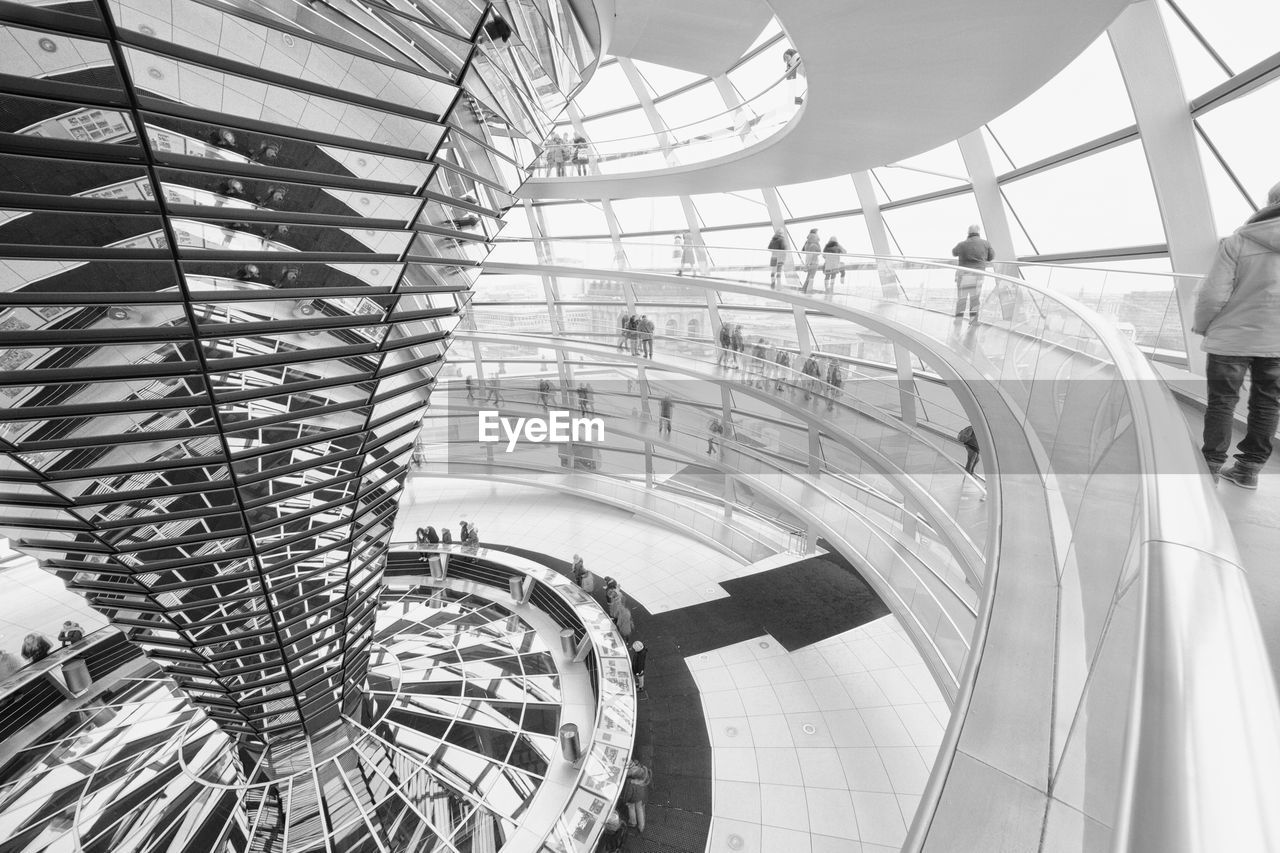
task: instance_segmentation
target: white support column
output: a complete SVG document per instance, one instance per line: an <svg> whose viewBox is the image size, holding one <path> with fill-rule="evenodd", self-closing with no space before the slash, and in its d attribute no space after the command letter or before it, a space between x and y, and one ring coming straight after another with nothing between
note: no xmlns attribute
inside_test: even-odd
<svg viewBox="0 0 1280 853"><path fill-rule="evenodd" d="M852 173L852 178L874 253L880 256L891 256L896 254L892 249L872 181L871 173L866 171ZM877 265L884 296L896 297L899 290L899 284L896 274L885 261Z"/></svg>
<svg viewBox="0 0 1280 853"><path fill-rule="evenodd" d="M1107 30L1132 104L1161 214L1173 268L1176 273L1207 274L1215 255L1218 237L1187 99L1180 79L1168 36L1154 0L1139 0L1127 6ZM1204 372L1204 357L1197 340L1190 331L1196 284L1194 280L1178 279L1176 289L1190 369L1197 374Z"/></svg>
<svg viewBox="0 0 1280 853"><path fill-rule="evenodd" d="M672 140L669 132L645 86L642 77L631 59L619 56L617 62L632 88L637 100L646 116L664 154L671 155Z"/></svg>
<svg viewBox="0 0 1280 853"><path fill-rule="evenodd" d="M957 140L971 182L986 238L995 252L997 264L996 271L1005 274L1011 274L1010 266L1017 258L1009 222L989 152L979 129L969 133Z"/></svg>
<svg viewBox="0 0 1280 853"><path fill-rule="evenodd" d="M807 359L813 348L813 336L803 306L793 304L793 318L795 323L798 343L801 359Z"/></svg>
<svg viewBox="0 0 1280 853"><path fill-rule="evenodd" d="M752 126L748 121L747 115L742 108L743 102L736 90L725 74L713 76L712 81L721 97L726 108L734 111L734 126L740 128L738 132L739 138L744 142L754 141L755 137Z"/></svg>
<svg viewBox="0 0 1280 853"><path fill-rule="evenodd" d="M527 199L523 202L531 234L535 241L535 249L540 263L550 263L549 251L541 241L545 240L545 226L540 210ZM547 304L549 324L554 334L564 334L564 328L555 283L551 277L544 275L540 277L544 291L544 298ZM571 403L568 393L572 380L572 370L562 348L555 346L556 371L559 382L562 404L568 408ZM490 446L488 455L492 456L492 447Z"/></svg>
<svg viewBox="0 0 1280 853"><path fill-rule="evenodd" d="M699 274L705 276L709 274L710 268L709 257L702 237L695 207L690 196L680 194L679 198L685 217L689 238L695 248L695 254L698 265Z"/></svg>
<svg viewBox="0 0 1280 853"><path fill-rule="evenodd" d="M807 461L807 473L815 477L820 474L820 469L819 460L821 453L820 433L817 427L810 424L807 431L809 459Z"/></svg>
<svg viewBox="0 0 1280 853"><path fill-rule="evenodd" d="M909 427L914 427L918 421L916 387L911 352L905 345L894 343L895 362L901 417L904 424Z"/></svg>
<svg viewBox="0 0 1280 853"><path fill-rule="evenodd" d="M629 269L629 262L622 239L622 230L610 199L600 198L602 208L610 234L614 249L614 257L615 267L621 270Z"/></svg>
<svg viewBox="0 0 1280 853"><path fill-rule="evenodd" d="M532 200L524 199L523 204L529 225L539 263L544 264L554 263L545 244L545 227L539 210L534 207ZM561 314L559 308L555 281L551 275L540 275L549 317L549 323L553 334L563 334L564 328Z"/></svg>

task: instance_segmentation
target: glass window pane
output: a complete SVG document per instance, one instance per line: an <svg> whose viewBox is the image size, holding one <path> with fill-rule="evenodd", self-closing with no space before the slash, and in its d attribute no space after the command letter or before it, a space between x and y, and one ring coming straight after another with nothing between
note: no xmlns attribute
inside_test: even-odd
<svg viewBox="0 0 1280 853"><path fill-rule="evenodd" d="M1280 130L1276 117L1280 114L1280 84L1274 82L1213 109L1199 117L1199 122L1257 205L1264 206L1267 191L1280 177L1275 155L1277 134ZM1227 223L1218 223L1221 230Z"/></svg>
<svg viewBox="0 0 1280 853"><path fill-rule="evenodd" d="M1236 73L1274 54L1277 49L1277 34L1280 30L1280 5L1270 0L1180 0L1180 6L1196 27Z"/></svg>
<svg viewBox="0 0 1280 853"><path fill-rule="evenodd" d="M1054 253L1161 243L1166 239L1141 142L1134 142L1022 179L1004 184L1004 191L1041 253Z"/></svg>
<svg viewBox="0 0 1280 853"><path fill-rule="evenodd" d="M1060 73L1022 102L988 124L1016 165L1023 166L1135 123L1125 86L1108 40L1104 34Z"/></svg>
<svg viewBox="0 0 1280 853"><path fill-rule="evenodd" d="M972 192L957 196L883 210L882 215L904 255L950 259L950 248L964 238L967 226L981 221Z"/></svg>

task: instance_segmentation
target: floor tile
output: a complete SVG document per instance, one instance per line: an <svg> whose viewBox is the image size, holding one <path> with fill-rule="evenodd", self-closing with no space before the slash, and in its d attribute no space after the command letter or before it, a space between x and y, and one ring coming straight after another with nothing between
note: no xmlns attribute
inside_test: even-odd
<svg viewBox="0 0 1280 853"><path fill-rule="evenodd" d="M898 711L892 707L862 709L859 712L872 738L874 744L878 747L911 746L916 745L898 715Z"/></svg>
<svg viewBox="0 0 1280 853"><path fill-rule="evenodd" d="M783 709L773 688L768 685L745 688L740 689L739 694L744 711L747 716L756 716L782 714Z"/></svg>
<svg viewBox="0 0 1280 853"><path fill-rule="evenodd" d="M737 686L726 667L712 667L694 671L694 677L700 692L713 692L731 690L738 690Z"/></svg>
<svg viewBox="0 0 1280 853"><path fill-rule="evenodd" d="M825 711L847 709L855 707L855 703L846 690L840 677L833 676L826 678L815 679L807 682L810 690L820 710Z"/></svg>
<svg viewBox="0 0 1280 853"><path fill-rule="evenodd" d="M781 715L763 715L748 718L754 744L762 746L792 746L793 742L791 730L788 724L788 718Z"/></svg>
<svg viewBox="0 0 1280 853"><path fill-rule="evenodd" d="M804 681L804 677L789 655L779 655L777 656L763 658L759 661L771 685L776 686L782 684Z"/></svg>
<svg viewBox="0 0 1280 853"><path fill-rule="evenodd" d="M713 813L717 818L726 818L759 824L761 820L761 787L755 783L718 780L714 786Z"/></svg>
<svg viewBox="0 0 1280 853"><path fill-rule="evenodd" d="M714 775L717 780L723 779L732 781L753 782L759 781L757 769L756 750L748 747L728 748L713 749Z"/></svg>
<svg viewBox="0 0 1280 853"><path fill-rule="evenodd" d="M859 711L850 709L846 710L824 712L822 716L827 723L833 743L838 747L869 747L875 745Z"/></svg>
<svg viewBox="0 0 1280 853"><path fill-rule="evenodd" d="M831 735L829 726L822 714L814 713L785 715L790 730L793 743L798 747L810 748L815 747L834 747L835 743Z"/></svg>
<svg viewBox="0 0 1280 853"><path fill-rule="evenodd" d="M701 692L701 698L706 716L710 719L729 717L741 717L747 714L737 690L722 690L711 692Z"/></svg>
<svg viewBox="0 0 1280 853"><path fill-rule="evenodd" d="M806 789L806 793L811 833L858 840L860 838L858 825L850 793L846 791L834 789Z"/></svg>
<svg viewBox="0 0 1280 853"><path fill-rule="evenodd" d="M762 784L773 784L803 786L803 778L796 749L791 748L767 747L756 749L759 778Z"/></svg>
<svg viewBox="0 0 1280 853"><path fill-rule="evenodd" d="M848 789L854 791L893 793L894 789L885 768L880 751L873 747L861 747L859 748L839 748L837 752L842 764Z"/></svg>
<svg viewBox="0 0 1280 853"><path fill-rule="evenodd" d="M768 677L760 663L754 659L745 662L729 664L727 668L736 686L740 689L768 685L769 681Z"/></svg>
<svg viewBox="0 0 1280 853"><path fill-rule="evenodd" d="M878 684L872 673L863 672L847 674L840 677L844 688L853 701L852 707L860 708L881 707L891 704L890 700Z"/></svg>
<svg viewBox="0 0 1280 853"><path fill-rule="evenodd" d="M922 760L917 749L913 747L881 747L879 752L894 792L899 794L918 795L922 793L928 778L930 769Z"/></svg>
<svg viewBox="0 0 1280 853"><path fill-rule="evenodd" d="M918 703L924 701L919 693L904 674L899 669L885 669L871 672L871 676L890 704L896 705Z"/></svg>
<svg viewBox="0 0 1280 853"><path fill-rule="evenodd" d="M814 787L848 789L840 757L835 748L800 748L797 752L805 785L808 789Z"/></svg>
<svg viewBox="0 0 1280 853"><path fill-rule="evenodd" d="M815 834L810 834L811 853L863 853L863 847L858 841Z"/></svg>
<svg viewBox="0 0 1280 853"><path fill-rule="evenodd" d="M892 846L901 844L905 840L906 830L897 800L892 794L865 792L850 792L857 818L859 833L859 841Z"/></svg>
<svg viewBox="0 0 1280 853"><path fill-rule="evenodd" d="M761 826L757 823L752 823L725 818L716 817L712 819L706 853L776 853L765 849L761 845Z"/></svg>
<svg viewBox="0 0 1280 853"><path fill-rule="evenodd" d="M708 721L712 746L716 748L724 747L737 748L754 746L751 730L746 717L730 717Z"/></svg>
<svg viewBox="0 0 1280 853"><path fill-rule="evenodd" d="M810 835L807 830L803 831L780 828L775 826L765 825L762 829L762 844L764 850L779 853L812 853Z"/></svg>
<svg viewBox="0 0 1280 853"><path fill-rule="evenodd" d="M794 683L774 684L774 692L778 699L782 713L809 713L818 711L818 706L809 689L807 682L800 681Z"/></svg>
<svg viewBox="0 0 1280 853"><path fill-rule="evenodd" d="M943 729L930 709L923 704L897 706L896 710L900 720L908 732L914 744L919 747L940 745L942 739Z"/></svg>
<svg viewBox="0 0 1280 853"><path fill-rule="evenodd" d="M762 784L759 789L762 808L762 820L765 825L786 828L808 832L810 826L805 788L796 786Z"/></svg>

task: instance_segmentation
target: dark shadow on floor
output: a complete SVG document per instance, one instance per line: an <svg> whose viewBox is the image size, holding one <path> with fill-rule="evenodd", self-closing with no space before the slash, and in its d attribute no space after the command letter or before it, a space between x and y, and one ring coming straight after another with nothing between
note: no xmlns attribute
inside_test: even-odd
<svg viewBox="0 0 1280 853"><path fill-rule="evenodd" d="M635 627L633 638L642 640L649 649L646 670L646 689L640 698L635 753L638 759L652 768L654 775L648 806L646 832L640 837L633 831L625 848L630 853L703 853L708 841L712 803L712 762L708 731L697 687L684 661L685 654L677 640L687 627L675 614L654 616L629 597ZM514 554L550 567L568 577L570 563L544 554L513 546L484 543L484 547ZM603 582L593 594L603 608Z"/></svg>
<svg viewBox="0 0 1280 853"><path fill-rule="evenodd" d="M632 834L625 849L631 853L701 853L706 849L712 809L712 757L707 726L695 681L684 660L698 654L769 634L791 652L886 615L889 611L849 562L820 542L830 552L721 584L729 597L654 615L628 597L635 623L634 637L649 647L645 692L640 699L636 751L638 759L652 767L654 775L643 838ZM569 575L570 563L520 547L487 543L483 547L519 555ZM603 581L593 593L603 607ZM587 566L605 576L608 567Z"/></svg>

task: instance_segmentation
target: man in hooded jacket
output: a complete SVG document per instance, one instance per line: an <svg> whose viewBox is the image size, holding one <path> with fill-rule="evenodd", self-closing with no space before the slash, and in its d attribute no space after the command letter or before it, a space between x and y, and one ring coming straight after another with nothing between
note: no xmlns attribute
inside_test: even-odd
<svg viewBox="0 0 1280 853"><path fill-rule="evenodd" d="M1197 296L1192 332L1204 336L1202 347L1207 354L1206 375L1208 400L1205 414L1202 452L1212 474L1245 489L1257 489L1259 471L1268 460L1280 416L1280 183L1269 190L1267 205L1219 245L1217 257ZM1246 372L1250 378L1246 435L1238 444L1234 465L1223 469L1232 436L1233 415Z"/></svg>

